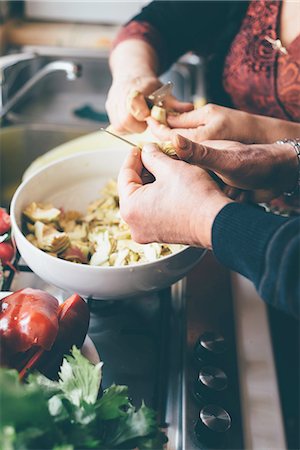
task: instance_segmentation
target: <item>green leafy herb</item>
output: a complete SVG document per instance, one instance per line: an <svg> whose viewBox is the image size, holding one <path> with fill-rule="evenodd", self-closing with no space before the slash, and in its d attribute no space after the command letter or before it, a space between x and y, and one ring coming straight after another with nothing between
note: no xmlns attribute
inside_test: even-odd
<svg viewBox="0 0 300 450"><path fill-rule="evenodd" d="M95 366L88 361L85 357L83 357L79 349L74 346L72 350L72 356L66 356L61 366L59 374L60 379L59 383L61 390L69 401L74 405L78 407L84 402L90 404L94 404L97 398L101 382L102 375L101 370L103 363L99 363Z"/></svg>
<svg viewBox="0 0 300 450"><path fill-rule="evenodd" d="M101 381L101 371L102 363L94 365L84 358L76 347L73 347L71 355L64 358L59 374L59 381L52 381L40 374L32 374L25 385L19 382L18 374L15 370L0 369L1 402L0 431L0 449L7 450L52 449L57 450L94 449L100 450L131 449L137 448L145 450L161 450L166 440L165 435L159 430L154 412L143 404L137 411L128 399L128 387L113 385L104 391L99 399L99 389Z"/></svg>

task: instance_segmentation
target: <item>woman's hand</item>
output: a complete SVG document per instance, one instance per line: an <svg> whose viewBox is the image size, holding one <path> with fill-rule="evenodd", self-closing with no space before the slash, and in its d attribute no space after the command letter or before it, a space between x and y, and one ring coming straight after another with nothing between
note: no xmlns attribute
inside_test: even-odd
<svg viewBox="0 0 300 450"><path fill-rule="evenodd" d="M110 121L114 129L119 132L125 132L130 133L137 132L141 132L145 130L147 126L146 120L150 115L150 110L144 97L146 97L161 86L162 84L158 78L154 76L140 76L133 78L118 78L114 80L108 94L106 106ZM175 111L180 112L188 111L192 109L193 105L189 103L181 102L171 95L165 99L164 106Z"/></svg>
<svg viewBox="0 0 300 450"><path fill-rule="evenodd" d="M161 86L161 83L157 77L153 75L145 75L131 78L123 77L114 79L108 94L106 104L106 108L111 124L115 130L119 132L136 133L144 131L147 126L146 119L149 115L150 111L148 107L144 96L148 95Z"/></svg>
<svg viewBox="0 0 300 450"><path fill-rule="evenodd" d="M153 134L162 141L171 140L175 134L180 134L195 142L201 142L205 140L229 140L247 143L271 143L275 141L286 137L295 138L300 135L300 125L298 124L279 119L256 115L212 104L207 104L201 108L175 116L169 115L167 119L169 126L162 125L151 118L147 119L148 124Z"/></svg>
<svg viewBox="0 0 300 450"><path fill-rule="evenodd" d="M110 63L113 79L112 85L109 91L106 103L106 107L111 124L116 131L131 133L144 131L147 126L146 119L151 113L144 98L160 87L162 83L157 76L159 63L154 49L148 43L135 39L122 41L112 52L110 58ZM177 100L173 96L169 96L165 106L181 113L193 109L193 105L189 103L184 103Z"/></svg>
<svg viewBox="0 0 300 450"><path fill-rule="evenodd" d="M230 201L206 172L198 167L190 165L183 161L174 160L164 154L153 144L147 144L141 152L138 148L133 149L123 165L118 178L118 187L120 199L120 207L121 215L130 227L133 239L139 243L160 242L189 244L211 248L211 232L213 221L220 210ZM143 184L142 173L144 167L156 177L153 183Z"/></svg>
<svg viewBox="0 0 300 450"><path fill-rule="evenodd" d="M245 192L241 193L240 189L250 191L246 197L256 202L268 201L277 197L285 191L291 191L297 183L298 161L296 154L293 148L290 144L280 144L248 145L230 141L205 141L200 144L191 141L182 136L178 135L173 138L173 143L178 157L207 170L213 171L230 188L225 191L231 198L242 199L245 197Z"/></svg>

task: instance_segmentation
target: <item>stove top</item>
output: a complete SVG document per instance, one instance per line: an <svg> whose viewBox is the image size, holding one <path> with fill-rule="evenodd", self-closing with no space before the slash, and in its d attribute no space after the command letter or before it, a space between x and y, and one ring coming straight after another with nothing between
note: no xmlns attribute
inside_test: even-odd
<svg viewBox="0 0 300 450"><path fill-rule="evenodd" d="M89 333L104 364L103 375L103 388L115 383L128 385L133 403L138 407L143 399L146 404L157 411L160 425L165 429L169 439L167 450L190 450L215 448L239 449L244 448L243 424L240 399L235 326L232 297L227 271L220 271L214 277L215 264L209 257L199 264L206 267L206 271L195 270L188 277L169 288L153 294L123 300L109 301L87 299L91 314ZM3 289L15 291L24 287L38 288L48 291L61 302L71 294L45 282L32 272L21 258L16 273L10 272ZM214 275L208 277L204 273Z"/></svg>

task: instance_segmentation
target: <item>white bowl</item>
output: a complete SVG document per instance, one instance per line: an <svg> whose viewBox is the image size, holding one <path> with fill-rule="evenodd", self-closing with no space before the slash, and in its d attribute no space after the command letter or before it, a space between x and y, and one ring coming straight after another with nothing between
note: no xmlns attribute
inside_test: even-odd
<svg viewBox="0 0 300 450"><path fill-rule="evenodd" d="M204 249L188 247L176 253L153 262L121 267L98 267L87 265L77 264L53 257L37 248L28 241L21 230L21 220L22 212L27 205L34 201L39 202L51 202L57 207L63 207L67 209L74 209L84 212L91 201L97 198L101 189L111 177L115 178L127 153L125 149L109 150L86 152L65 158L49 165L35 173L21 184L15 193L11 206L11 218L13 234L20 253L30 268L44 280L68 291L75 292L85 297L91 297L99 299L119 299L164 288L184 277L187 273L202 257Z"/></svg>

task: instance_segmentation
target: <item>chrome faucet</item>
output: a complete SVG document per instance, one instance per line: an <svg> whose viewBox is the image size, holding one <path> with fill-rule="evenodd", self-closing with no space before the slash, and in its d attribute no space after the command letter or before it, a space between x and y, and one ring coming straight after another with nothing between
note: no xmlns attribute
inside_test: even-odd
<svg viewBox="0 0 300 450"><path fill-rule="evenodd" d="M0 57L0 85L3 85L5 81L5 70L10 67L15 65L21 62L30 60L35 59L37 55L34 53L29 52L31 53L24 53L12 54Z"/></svg>
<svg viewBox="0 0 300 450"><path fill-rule="evenodd" d="M14 96L3 105L2 96L2 87L5 81L5 77L4 72L6 68L18 63L18 62L32 59L37 56L33 54L22 54L18 55L10 55L6 57L0 58L0 86L1 90L0 101L0 120L24 97L33 86L50 73L61 71L65 72L68 80L76 80L81 74L81 66L71 62L60 60L51 62L47 64L42 68L18 90Z"/></svg>

